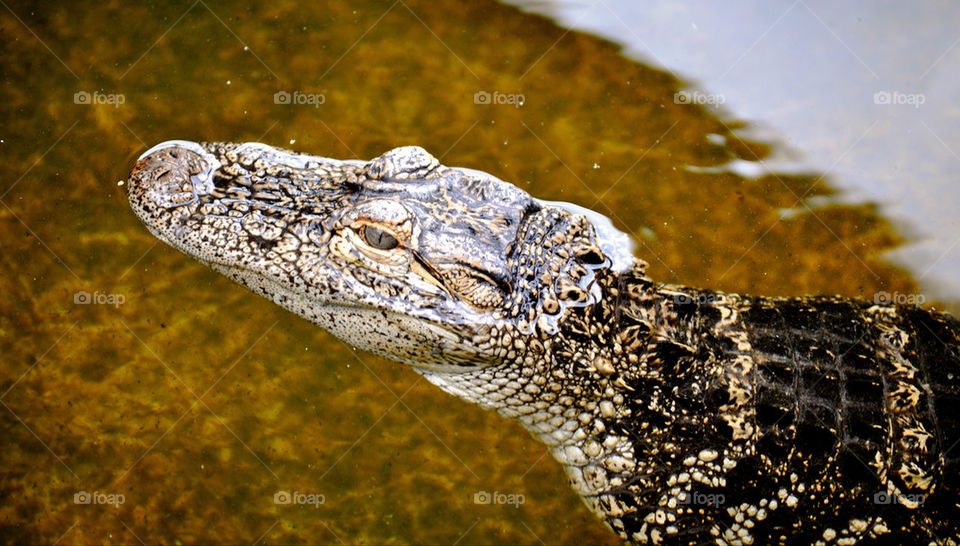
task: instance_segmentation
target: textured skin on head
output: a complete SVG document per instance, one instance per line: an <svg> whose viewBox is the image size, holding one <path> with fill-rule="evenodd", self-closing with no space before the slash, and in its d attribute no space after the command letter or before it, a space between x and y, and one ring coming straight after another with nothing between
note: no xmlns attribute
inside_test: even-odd
<svg viewBox="0 0 960 546"><path fill-rule="evenodd" d="M755 298L656 284L644 274L644 263L623 272L614 272L586 218L536 201L520 189L482 173L446 167L419 147L397 148L367 163L300 155L259 144L174 143L155 147L138 162L129 184L130 203L152 232L168 243L357 346L410 364L446 391L518 421L549 447L588 506L628 543L701 544L823 543L827 544L958 543L960 519L960 321L913 307L875 305L838 298ZM365 242L368 233L387 233L398 241L394 249L378 237Z"/></svg>

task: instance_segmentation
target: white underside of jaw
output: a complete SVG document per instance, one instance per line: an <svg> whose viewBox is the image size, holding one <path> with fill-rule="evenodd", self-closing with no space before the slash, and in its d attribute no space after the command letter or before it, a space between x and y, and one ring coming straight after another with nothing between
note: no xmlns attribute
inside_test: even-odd
<svg viewBox="0 0 960 546"><path fill-rule="evenodd" d="M463 372L484 368L484 364L472 364L471 360L480 360L481 349L472 346L470 340L429 320L344 299L320 299L284 285L249 269L204 261L209 267L293 313L319 326L351 346L425 370L436 372Z"/></svg>

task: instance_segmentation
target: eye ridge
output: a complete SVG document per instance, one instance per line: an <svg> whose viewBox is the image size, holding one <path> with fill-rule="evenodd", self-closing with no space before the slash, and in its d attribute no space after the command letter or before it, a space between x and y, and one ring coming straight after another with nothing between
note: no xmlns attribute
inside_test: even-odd
<svg viewBox="0 0 960 546"><path fill-rule="evenodd" d="M369 225L363 225L363 237L366 243L372 247L381 250L391 250L397 248L399 245L397 238L385 231Z"/></svg>

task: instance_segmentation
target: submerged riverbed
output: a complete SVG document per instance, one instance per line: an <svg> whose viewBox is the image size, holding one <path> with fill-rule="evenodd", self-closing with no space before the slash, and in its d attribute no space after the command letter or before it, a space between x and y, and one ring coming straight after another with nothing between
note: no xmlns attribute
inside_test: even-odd
<svg viewBox="0 0 960 546"><path fill-rule="evenodd" d="M741 120L675 97L688 85L667 72L625 58L614 44L497 3L410 2L271 3L55 4L12 2L0 14L4 55L0 93L0 277L4 291L0 301L0 424L5 441L0 460L0 540L10 543L305 543L616 544L615 537L583 505L548 452L517 425L442 393L402 365L359 352L155 240L131 212L119 185L142 150L168 139L258 141L335 158L372 158L397 145L421 144L446 164L485 170L543 199L569 201L601 212L633 237L655 280L763 295L837 294L872 299L878 294L916 294L916 283L905 271L877 257L904 241L874 206L835 203L832 182L818 173L738 175L726 168L732 163L756 165L779 145L739 139Z"/></svg>

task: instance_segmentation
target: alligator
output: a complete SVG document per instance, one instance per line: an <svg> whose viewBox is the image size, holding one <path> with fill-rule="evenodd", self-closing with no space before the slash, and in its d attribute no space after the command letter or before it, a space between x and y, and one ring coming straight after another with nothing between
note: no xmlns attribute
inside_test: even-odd
<svg viewBox="0 0 960 546"><path fill-rule="evenodd" d="M759 298L654 282L600 215L572 205L542 201L486 172L445 166L419 146L398 147L371 161L339 160L296 153L259 143L206 143L167 141L141 155L128 180L130 206L156 237L357 347L407 364L441 389L518 422L546 445L588 507L626 542L641 544L851 544L960 543L960 321L946 313L839 297Z"/></svg>

